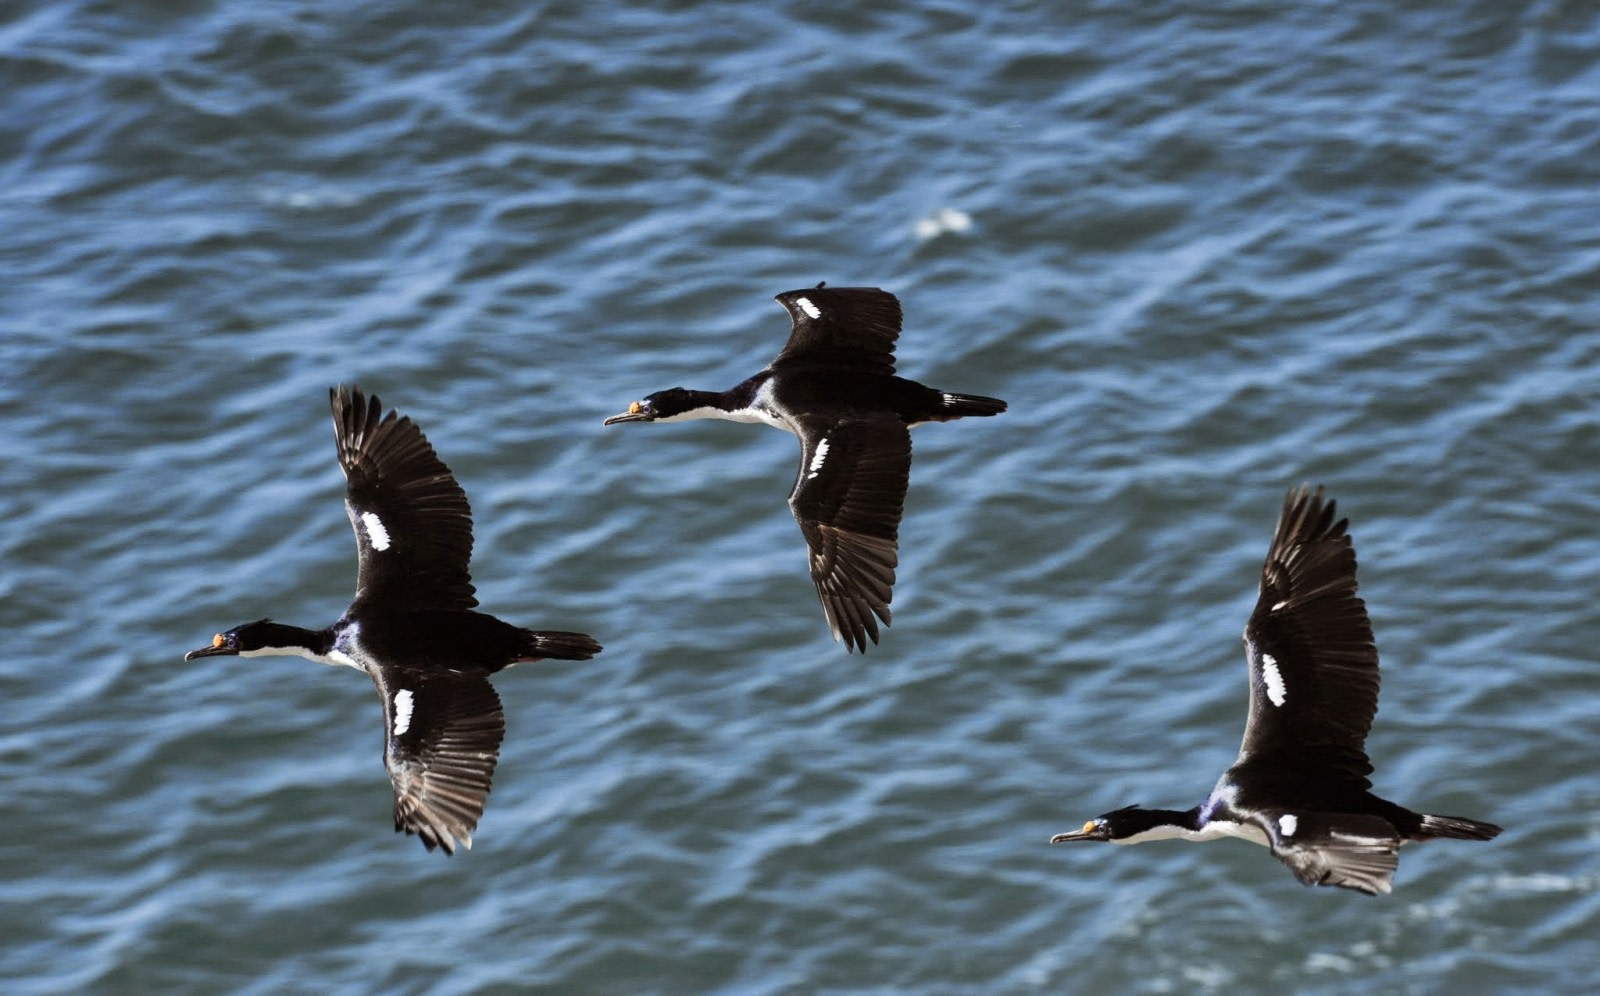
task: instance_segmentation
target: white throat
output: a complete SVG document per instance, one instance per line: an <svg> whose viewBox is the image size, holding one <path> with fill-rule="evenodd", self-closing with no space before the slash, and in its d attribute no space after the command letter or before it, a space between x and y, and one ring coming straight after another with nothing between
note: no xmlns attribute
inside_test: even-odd
<svg viewBox="0 0 1600 996"><path fill-rule="evenodd" d="M289 647L267 647L239 652L239 657L298 656L321 664L350 666L359 669L360 665L346 653L336 647L326 655L317 654L308 648L299 646Z"/></svg>
<svg viewBox="0 0 1600 996"><path fill-rule="evenodd" d="M787 431L794 432L787 423L768 412L758 408L751 407L730 411L710 406L701 406L682 413L656 419L657 422L675 422L704 419L712 419L745 423L764 424Z"/></svg>
<svg viewBox="0 0 1600 996"><path fill-rule="evenodd" d="M1169 839L1179 839L1197 842L1205 842L1230 837L1236 838L1269 847L1269 841L1263 830L1253 824L1243 824L1225 820L1209 822L1198 831L1176 826L1160 826L1111 842L1126 845Z"/></svg>

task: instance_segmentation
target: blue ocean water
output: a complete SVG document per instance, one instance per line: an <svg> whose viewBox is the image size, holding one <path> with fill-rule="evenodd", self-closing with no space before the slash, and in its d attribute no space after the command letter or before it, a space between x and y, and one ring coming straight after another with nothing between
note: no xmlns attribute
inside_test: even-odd
<svg viewBox="0 0 1600 996"><path fill-rule="evenodd" d="M0 614L12 651L0 660L0 761L10 813L0 844L0 976L9 991L1071 992L1588 990L1600 966L1595 581L1599 561L1600 11L1585 3L885 4L829 11L802 4L65 3L0 6ZM483 607L522 625L588 630L608 648L592 663L527 665L499 679L509 733L475 849L449 860L391 833L378 701L364 678L292 659L181 662L220 628L261 616L325 625L350 598L355 563L326 409L327 387L357 382L419 422L472 497ZM1410 806L1504 823L1499 841L1406 848L1391 897L1303 889L1267 854L1243 844L1049 848L1048 835L1123 804L1191 806L1234 756L1244 713L1243 626L1283 491L1301 480L1324 483L1350 517L1386 677L1371 749L1377 790ZM750 425L600 427L601 418L664 386L728 387L772 358L788 327L771 294L824 281L890 288L906 310L900 371L940 388L1006 397L1007 415L918 429L891 631L864 657L830 642L785 501L798 457L793 438Z"/></svg>

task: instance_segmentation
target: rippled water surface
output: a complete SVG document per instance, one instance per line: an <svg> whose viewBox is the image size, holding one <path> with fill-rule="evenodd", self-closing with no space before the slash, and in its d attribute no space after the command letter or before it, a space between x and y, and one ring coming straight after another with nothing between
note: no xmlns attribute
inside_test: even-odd
<svg viewBox="0 0 1600 996"><path fill-rule="evenodd" d="M801 4L65 3L0 7L0 616L4 623L0 969L7 991L1187 991L1585 991L1600 965L1596 566L1600 561L1600 12L1585 3L883 3L828 10ZM472 497L483 606L520 624L592 631L608 648L593 663L530 665L499 677L508 738L475 849L448 859L390 831L379 705L365 678L296 659L181 661L217 629L264 615L322 626L349 600L355 563L325 401L332 383L357 382L419 421ZM1235 754L1245 708L1241 632L1283 490L1322 481L1350 516L1386 672L1372 751L1378 790L1409 805L1506 824L1498 842L1407 848L1391 897L1302 888L1267 853L1244 844L1048 847L1047 837L1117 805L1192 806ZM792 437L740 424L600 427L633 398L672 385L726 388L772 358L789 327L771 294L824 281L891 288L905 305L901 371L941 388L1006 397L1008 414L918 429L892 630L864 657L830 642L785 501L798 457Z"/></svg>

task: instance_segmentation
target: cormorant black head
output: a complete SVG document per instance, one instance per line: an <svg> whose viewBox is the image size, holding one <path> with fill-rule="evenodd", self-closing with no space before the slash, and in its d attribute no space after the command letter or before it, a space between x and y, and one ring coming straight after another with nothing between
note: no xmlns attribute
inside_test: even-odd
<svg viewBox="0 0 1600 996"><path fill-rule="evenodd" d="M1051 838L1051 843L1079 841L1122 841L1162 826L1182 827L1188 822L1187 817L1191 814L1157 810L1146 810L1137 805L1133 805L1109 812L1086 822L1080 830L1057 834Z"/></svg>
<svg viewBox="0 0 1600 996"><path fill-rule="evenodd" d="M697 409L709 408L706 392L695 391L678 387L653 393L638 401L633 402L627 411L604 419L604 425L628 422L648 422L673 419Z"/></svg>
<svg viewBox="0 0 1600 996"><path fill-rule="evenodd" d="M185 654L185 661L214 656L234 656L272 648L294 647L304 642L296 636L304 631L276 623L269 619L262 619L240 625L214 636L211 645Z"/></svg>

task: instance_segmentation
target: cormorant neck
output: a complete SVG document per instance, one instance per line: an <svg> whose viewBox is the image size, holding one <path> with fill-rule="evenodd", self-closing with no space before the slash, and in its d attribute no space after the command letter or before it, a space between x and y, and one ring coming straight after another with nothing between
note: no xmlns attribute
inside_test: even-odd
<svg viewBox="0 0 1600 996"><path fill-rule="evenodd" d="M1201 828L1200 817L1200 806L1181 811L1161 809L1131 809L1121 821L1130 827L1135 827L1134 833L1160 826L1168 826L1190 831L1197 831Z"/></svg>
<svg viewBox="0 0 1600 996"><path fill-rule="evenodd" d="M334 633L332 628L313 630L281 623L271 622L261 624L252 641L260 645L255 649L241 651L239 656L270 656L293 655L326 662L334 644Z"/></svg>
<svg viewBox="0 0 1600 996"><path fill-rule="evenodd" d="M1202 830L1200 815L1201 806L1184 811L1130 807L1107 816L1113 828L1113 834L1109 839L1116 844L1132 844L1155 840L1180 838L1195 839Z"/></svg>
<svg viewBox="0 0 1600 996"><path fill-rule="evenodd" d="M659 421L670 421L725 417L727 413L748 404L750 398L740 391L744 384L726 392L686 389L681 389L674 393L672 414L660 416Z"/></svg>

